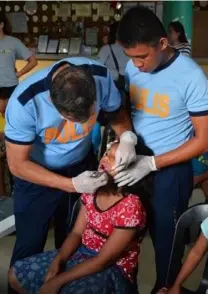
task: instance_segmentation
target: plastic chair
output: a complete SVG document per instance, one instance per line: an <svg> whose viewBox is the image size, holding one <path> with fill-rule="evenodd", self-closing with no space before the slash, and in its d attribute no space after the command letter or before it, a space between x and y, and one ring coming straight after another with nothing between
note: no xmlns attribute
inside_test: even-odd
<svg viewBox="0 0 208 294"><path fill-rule="evenodd" d="M10 197L4 197L0 196L0 238L2 238L14 232L15 230L15 219L13 213L13 199Z"/></svg>
<svg viewBox="0 0 208 294"><path fill-rule="evenodd" d="M184 244L184 242L187 230L193 227L195 230L194 234L196 240L200 230L200 226L203 220L208 217L208 204L199 204L189 208L186 212L185 211L179 219L176 226L175 234L173 242L173 245L171 253L169 267L167 275L166 284L170 285L175 281L171 281L170 277L173 276L170 274L178 271L180 267L180 264L177 264L175 261L179 260L178 256L181 256L181 250L183 250L182 244ZM208 287L208 260L207 260L204 271L199 287L196 291L192 291L184 288L182 288L182 294L194 293L201 294L205 294ZM198 228L196 229L196 224Z"/></svg>
<svg viewBox="0 0 208 294"><path fill-rule="evenodd" d="M72 229L76 221L76 219L78 215L81 205L81 199L79 198L75 203L73 207L70 221L69 228Z"/></svg>

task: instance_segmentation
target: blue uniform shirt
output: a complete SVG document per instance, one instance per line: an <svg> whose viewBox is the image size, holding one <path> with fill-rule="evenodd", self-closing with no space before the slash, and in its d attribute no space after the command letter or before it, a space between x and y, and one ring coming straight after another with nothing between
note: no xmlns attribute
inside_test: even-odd
<svg viewBox="0 0 208 294"><path fill-rule="evenodd" d="M129 90L132 104L132 115L133 125L137 134L141 136L148 147L151 148L155 155L162 154L175 149L183 144L193 136L193 128L191 120L192 116L208 115L208 82L201 68L190 58L181 54L177 53L165 67L155 72L151 73L140 72L134 65L132 60L128 62L125 75L127 83L127 90Z"/></svg>
<svg viewBox="0 0 208 294"><path fill-rule="evenodd" d="M49 90L53 74L60 64L65 63L82 66L89 69L95 79L96 85L96 114L102 109L106 112L112 112L117 110L121 105L121 97L106 67L96 61L85 58L69 58L59 61L54 65L43 69L30 76L18 85L9 101L6 113L6 125L5 132L6 140L15 144L25 145L32 144L31 160L41 165L50 169L60 169L77 163L83 160L89 152L92 140L91 136L93 127L96 122L96 115L87 122L83 124L79 123L70 122L63 119L50 100L50 94Z"/></svg>

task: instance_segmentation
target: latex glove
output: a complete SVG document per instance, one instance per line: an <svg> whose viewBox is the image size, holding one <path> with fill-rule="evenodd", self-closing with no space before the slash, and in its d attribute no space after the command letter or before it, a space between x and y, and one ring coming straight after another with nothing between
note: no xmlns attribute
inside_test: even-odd
<svg viewBox="0 0 208 294"><path fill-rule="evenodd" d="M115 155L115 164L113 168L112 168L116 173L127 168L130 164L136 160L136 155L135 146L137 143L137 137L134 133L130 131L127 131L123 133L120 138L120 142Z"/></svg>
<svg viewBox="0 0 208 294"><path fill-rule="evenodd" d="M76 191L79 193L87 193L92 194L96 192L96 190L102 186L106 185L108 181L108 177L106 173L102 173L99 177L92 177L92 175L96 172L90 171L85 171L76 177L72 178L72 182Z"/></svg>
<svg viewBox="0 0 208 294"><path fill-rule="evenodd" d="M114 182L118 184L118 187L124 186L126 185L131 186L138 182L139 181L151 172L157 170L154 158L153 156L137 156L136 162L132 164L129 168L120 172L114 176Z"/></svg>

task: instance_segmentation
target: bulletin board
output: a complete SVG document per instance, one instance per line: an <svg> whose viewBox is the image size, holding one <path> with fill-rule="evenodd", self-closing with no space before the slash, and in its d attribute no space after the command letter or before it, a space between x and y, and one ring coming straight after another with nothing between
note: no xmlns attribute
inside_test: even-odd
<svg viewBox="0 0 208 294"><path fill-rule="evenodd" d="M37 45L39 35L48 35L49 38L54 39L66 38L77 37L81 35L84 37L85 35L85 29L89 27L97 27L98 31L98 47L101 42L104 32L103 28L110 25L114 20L114 14L107 20L102 19L104 18L99 18L95 21L92 20L92 16L86 17L77 17L75 22L73 19L75 12L71 7L71 15L67 17L60 17L56 15L56 8L60 6L60 1L53 1L47 2L41 1L37 1L38 8L36 14L29 16L28 14L27 17L28 33L14 33L13 35L17 37L23 41L27 45ZM20 12L24 12L25 1L11 1L7 2L3 1L4 2L0 2L0 11L7 13ZM82 2L85 4L89 3L92 7L92 15L96 15L97 10L93 8L93 4L100 2ZM64 1L63 4L68 4L72 7L73 4L81 4L81 2L76 2ZM78 23L82 23L83 31L77 29Z"/></svg>
<svg viewBox="0 0 208 294"><path fill-rule="evenodd" d="M85 41L85 30L88 28L97 28L98 34L98 47L102 46L102 39L107 33L107 29L111 23L115 21L118 13L116 6L117 1L95 2L83 1L85 2L57 1L37 1L37 12L33 15L27 15L27 19L28 33L14 33L13 35L21 40L28 46L33 47L37 46L39 35L48 35L49 39L55 39L77 37L82 37ZM0 11L7 13L13 13L24 12L25 1L0 1ZM80 5L84 4L85 5L90 4L91 8L91 16L77 17L76 14L75 5ZM101 3L109 3L111 10L111 14L107 17L96 17L98 14L98 5ZM68 16L58 16L57 11L57 7L59 8L62 4L70 6ZM152 1L143 3L148 3L152 8L156 10L156 2ZM61 12L63 14L67 11L64 6ZM131 0L127 2L131 4Z"/></svg>

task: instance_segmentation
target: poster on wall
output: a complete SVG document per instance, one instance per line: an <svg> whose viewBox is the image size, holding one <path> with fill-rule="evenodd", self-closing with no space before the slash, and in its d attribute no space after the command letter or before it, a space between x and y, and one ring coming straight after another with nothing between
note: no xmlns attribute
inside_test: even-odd
<svg viewBox="0 0 208 294"><path fill-rule="evenodd" d="M86 45L91 46L97 46L98 42L98 28L96 27L92 27L94 28L87 28L86 30L85 41Z"/></svg>
<svg viewBox="0 0 208 294"><path fill-rule="evenodd" d="M77 17L91 17L92 13L92 8L91 4L76 4L75 9L75 13Z"/></svg>
<svg viewBox="0 0 208 294"><path fill-rule="evenodd" d="M110 17L114 15L114 11L111 7L110 3L106 2L102 2L104 3L99 3L98 6L98 15L101 17Z"/></svg>
<svg viewBox="0 0 208 294"><path fill-rule="evenodd" d="M25 12L16 12L12 13L7 13L7 16L10 22L12 28L12 32L15 33L28 33L27 17Z"/></svg>
<svg viewBox="0 0 208 294"><path fill-rule="evenodd" d="M69 4L64 3L60 3L57 7L56 5L55 12L57 17L67 17L71 16L71 5Z"/></svg>

